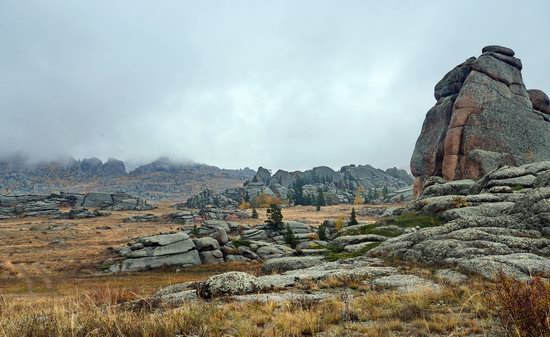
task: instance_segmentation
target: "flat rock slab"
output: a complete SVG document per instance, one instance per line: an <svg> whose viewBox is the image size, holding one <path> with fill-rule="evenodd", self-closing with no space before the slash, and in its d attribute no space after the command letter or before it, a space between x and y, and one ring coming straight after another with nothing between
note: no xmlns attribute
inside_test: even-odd
<svg viewBox="0 0 550 337"><path fill-rule="evenodd" d="M310 293L288 292L283 292L279 293L273 293L253 294L233 296L234 300L246 302L259 302L263 303L268 302L305 301L321 301L329 298L331 294L322 292Z"/></svg>
<svg viewBox="0 0 550 337"><path fill-rule="evenodd" d="M369 282L368 283L377 288L392 290L396 290L400 292L414 292L426 290L430 290L435 291L440 290L440 286L432 281L424 279L415 275L405 275L399 274L397 275L393 275L377 278Z"/></svg>
<svg viewBox="0 0 550 337"><path fill-rule="evenodd" d="M291 270L308 268L320 263L324 260L322 256L307 256L303 257L284 257L271 259L265 262L262 267L262 271L265 273L280 273L285 272Z"/></svg>

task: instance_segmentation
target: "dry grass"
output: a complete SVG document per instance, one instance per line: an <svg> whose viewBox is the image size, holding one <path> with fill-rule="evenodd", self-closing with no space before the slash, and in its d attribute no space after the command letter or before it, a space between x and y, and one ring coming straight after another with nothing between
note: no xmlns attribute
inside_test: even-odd
<svg viewBox="0 0 550 337"><path fill-rule="evenodd" d="M526 337L537 337L550 336L550 284L547 279L543 279L539 277L535 277L527 281L520 281L501 275L496 283L487 294L486 298L494 304L493 312L500 320L504 328L509 336Z"/></svg>

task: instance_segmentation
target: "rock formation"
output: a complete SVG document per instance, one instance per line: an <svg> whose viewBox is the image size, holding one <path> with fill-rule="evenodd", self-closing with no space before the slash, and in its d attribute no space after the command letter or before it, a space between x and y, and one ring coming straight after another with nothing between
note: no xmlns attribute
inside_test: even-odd
<svg viewBox="0 0 550 337"><path fill-rule="evenodd" d="M471 57L447 73L435 87L436 105L427 114L411 160L411 170L415 177L415 194L420 194L425 180L431 176L439 176L447 180L472 179L479 179L489 172L503 165L518 165L550 159L550 101L544 92L537 90L526 90L521 74L522 66L521 60L514 56L514 51L508 48L497 46L488 46L482 49L482 55L477 58Z"/></svg>
<svg viewBox="0 0 550 337"><path fill-rule="evenodd" d="M385 187L388 191L386 201L404 201L412 194L410 186L413 181L411 177L406 171L395 168L391 168L384 171L368 165L347 165L337 171L325 166L316 167L310 170L289 172L284 170L279 170L272 175L269 170L259 167L255 176L249 181L245 182L243 188L230 188L218 193L210 190L205 190L188 199L185 205L190 208L201 208L211 205L218 207L236 207L243 201L251 201L260 194L277 197L283 200L293 199L298 204L314 204L319 190L323 190L326 205L331 205L343 203L352 203L359 189L366 198L369 189L377 189L380 193ZM303 203L297 201L299 195Z"/></svg>
<svg viewBox="0 0 550 337"><path fill-rule="evenodd" d="M103 193L95 192L84 194L66 193L62 193L57 194L43 195L0 195L0 219L30 216L53 216L61 218L79 218L97 216L104 216L106 213L98 212L87 212L85 208L89 208L115 211L132 210L140 211L154 209L144 200L122 192L114 193ZM74 208L67 213L60 212L60 208L68 206Z"/></svg>
<svg viewBox="0 0 550 337"><path fill-rule="evenodd" d="M456 268L467 274L480 274L489 278L495 277L501 272L517 278L526 278L530 275L547 274L550 269L550 161L526 164L518 167L504 166L486 175L477 181L469 180L460 180L448 182L430 178L420 198L409 204L408 211L442 218L446 223L441 226L427 228L386 240L369 252L372 256L396 258L439 267L443 266Z"/></svg>

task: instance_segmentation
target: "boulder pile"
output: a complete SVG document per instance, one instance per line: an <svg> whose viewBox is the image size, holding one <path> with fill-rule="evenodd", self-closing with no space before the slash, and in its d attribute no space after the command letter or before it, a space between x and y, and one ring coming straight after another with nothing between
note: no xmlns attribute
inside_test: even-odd
<svg viewBox="0 0 550 337"><path fill-rule="evenodd" d="M447 73L440 82L436 84L434 94L437 102L433 108L428 111L411 159L411 171L415 177L415 194L420 195L427 179L433 176L441 177L446 180L479 179L502 165L510 165L515 166L550 159L550 101L545 93L539 90L527 90L522 78L522 63L511 49L499 46L488 46L483 48L481 56L470 58Z"/></svg>
<svg viewBox="0 0 550 337"><path fill-rule="evenodd" d="M134 210L138 211L154 209L144 200L125 193L101 193L95 192L86 194L62 193L58 194L42 195L0 195L0 219L4 219L25 216L51 216L59 218L82 218L109 215L105 212L96 211L99 210L110 210L114 211L129 210ZM73 209L66 213L60 211L60 207L70 207ZM97 209L94 211L88 211L88 208Z"/></svg>
<svg viewBox="0 0 550 337"><path fill-rule="evenodd" d="M442 226L424 229L387 240L368 253L374 256L395 257L409 261L424 263L434 266L454 267L466 273L479 274L491 278L502 272L517 278L526 278L530 275L550 273L550 161L527 164L515 167L505 166L490 172L477 181L469 180L459 180L447 182L440 177L427 179L423 187L423 194L407 207L410 212L441 217L446 223Z"/></svg>
<svg viewBox="0 0 550 337"><path fill-rule="evenodd" d="M245 182L242 188L232 188L219 192L205 190L190 198L186 202L186 208L202 208L213 205L222 208L236 207L243 202L253 202L258 195L278 198L282 200L294 199L297 204L314 204L319 192L323 190L323 197L327 205L331 205L343 203L353 203L358 189L364 191L362 197L368 197L370 189L380 191L387 190L386 195L373 197L371 192L372 202L381 201L399 202L409 200L412 196L412 179L406 171L395 168L388 169L384 171L368 165L347 165L337 171L325 166L316 167L310 170L290 172L279 170L272 175L267 169L260 167L252 180Z"/></svg>

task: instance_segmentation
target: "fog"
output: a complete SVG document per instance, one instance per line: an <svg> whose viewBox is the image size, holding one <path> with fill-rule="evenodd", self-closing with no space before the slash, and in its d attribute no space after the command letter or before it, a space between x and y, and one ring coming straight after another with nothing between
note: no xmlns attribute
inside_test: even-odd
<svg viewBox="0 0 550 337"><path fill-rule="evenodd" d="M256 167L303 169L321 165L337 168L349 163L368 164L381 168L407 166L426 112L434 104L433 87L447 71L471 56L479 56L484 45L499 44L513 48L524 63L523 77L527 87L550 91L550 47L548 43L550 1L403 1L395 2L365 1L142 1L40 1L2 0L0 9L0 157L20 151L38 160L62 156L116 158L135 163L149 161L161 156L191 160L227 168Z"/></svg>

